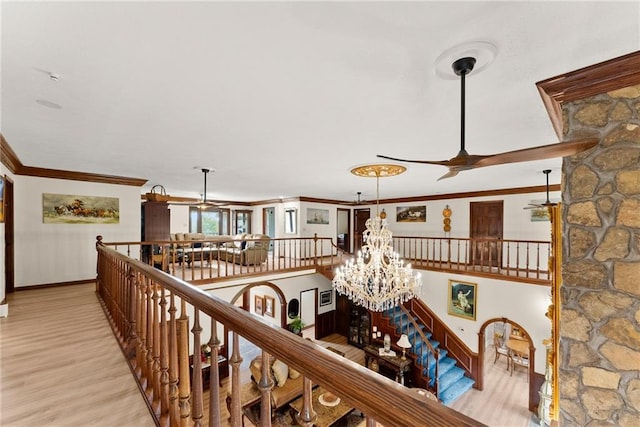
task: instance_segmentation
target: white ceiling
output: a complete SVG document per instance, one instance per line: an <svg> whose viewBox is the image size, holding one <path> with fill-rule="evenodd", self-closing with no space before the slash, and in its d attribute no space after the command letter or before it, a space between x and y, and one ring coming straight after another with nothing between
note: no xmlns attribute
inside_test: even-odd
<svg viewBox="0 0 640 427"><path fill-rule="evenodd" d="M107 2L1 2L2 25L1 131L24 165L149 179L142 192L162 183L170 194L196 197L203 191L202 173L193 167L215 167L208 181L208 199L248 201L299 196L355 201L358 190L366 200L375 198L375 182L349 174L354 165L377 162L375 154L444 161L459 151L460 81L442 79L434 74L434 61L444 51L459 44L482 40L496 44L498 52L491 66L467 79L467 150L473 154L487 154L558 142L535 85L539 81L640 49L640 7L638 2ZM414 196L545 184L541 169L552 168L551 182L559 182L560 159L475 169L438 182L446 167L411 164L405 174L380 181L381 198ZM63 109L46 108L35 100L58 103ZM47 73L61 76L53 82Z"/></svg>

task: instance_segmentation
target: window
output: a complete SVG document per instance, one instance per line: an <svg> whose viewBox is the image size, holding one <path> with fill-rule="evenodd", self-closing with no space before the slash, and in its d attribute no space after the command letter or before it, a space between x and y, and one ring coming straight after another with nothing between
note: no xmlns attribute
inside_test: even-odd
<svg viewBox="0 0 640 427"><path fill-rule="evenodd" d="M234 212L235 219L233 228L234 228L233 234L251 233L251 223L252 211L248 210L238 210Z"/></svg>
<svg viewBox="0 0 640 427"><path fill-rule="evenodd" d="M294 208L285 208L284 212L285 220L285 234L297 234L297 210Z"/></svg>
<svg viewBox="0 0 640 427"><path fill-rule="evenodd" d="M229 210L210 207L203 208L197 207L190 207L190 220L189 229L191 233L199 232L208 235L229 235Z"/></svg>

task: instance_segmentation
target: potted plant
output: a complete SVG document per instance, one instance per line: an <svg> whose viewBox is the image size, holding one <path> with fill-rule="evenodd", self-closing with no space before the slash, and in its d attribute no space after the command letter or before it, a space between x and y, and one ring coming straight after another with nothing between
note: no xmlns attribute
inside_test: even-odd
<svg viewBox="0 0 640 427"><path fill-rule="evenodd" d="M305 326L303 321L302 320L299 316L297 316L293 318L293 319L288 325L289 330L294 333L297 334L301 334L301 332L304 326Z"/></svg>

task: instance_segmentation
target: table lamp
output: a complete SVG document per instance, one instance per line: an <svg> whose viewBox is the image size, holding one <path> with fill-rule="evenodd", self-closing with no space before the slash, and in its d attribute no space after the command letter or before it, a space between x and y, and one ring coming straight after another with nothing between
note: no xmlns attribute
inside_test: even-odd
<svg viewBox="0 0 640 427"><path fill-rule="evenodd" d="M397 344L403 351L402 356L402 360L406 360L406 349L411 348L412 346L406 334L402 334Z"/></svg>

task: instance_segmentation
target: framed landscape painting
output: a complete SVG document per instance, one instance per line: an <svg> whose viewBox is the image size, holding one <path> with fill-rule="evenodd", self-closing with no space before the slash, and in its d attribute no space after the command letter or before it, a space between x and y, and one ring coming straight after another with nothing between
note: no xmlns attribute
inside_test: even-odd
<svg viewBox="0 0 640 427"><path fill-rule="evenodd" d="M473 283L454 280L449 280L448 293L448 314L474 321L476 320L477 304L477 284Z"/></svg>
<svg viewBox="0 0 640 427"><path fill-rule="evenodd" d="M412 206L396 207L396 222L426 222L426 206Z"/></svg>
<svg viewBox="0 0 640 427"><path fill-rule="evenodd" d="M56 194L43 193L43 223L64 224L115 224L119 223L119 199L112 197L89 196Z"/></svg>
<svg viewBox="0 0 640 427"><path fill-rule="evenodd" d="M325 224L323 225L329 224L329 210L325 209L319 209L307 208L307 224Z"/></svg>

